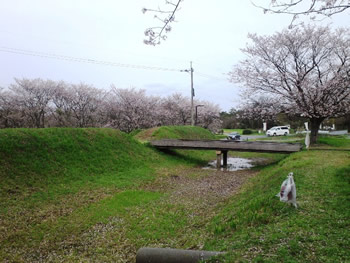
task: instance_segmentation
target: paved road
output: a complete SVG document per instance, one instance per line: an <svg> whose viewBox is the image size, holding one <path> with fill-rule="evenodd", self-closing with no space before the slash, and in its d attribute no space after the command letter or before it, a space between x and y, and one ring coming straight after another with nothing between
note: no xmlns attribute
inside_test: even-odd
<svg viewBox="0 0 350 263"><path fill-rule="evenodd" d="M260 135L241 135L241 140L245 141L246 140L257 139L261 138L265 138L268 137L264 134ZM227 136L228 134L229 133L225 133L223 134Z"/></svg>
<svg viewBox="0 0 350 263"><path fill-rule="evenodd" d="M246 141L244 140L258 139L263 138L267 138L267 135L265 134L261 134L263 135L241 135L241 140ZM344 135L348 134L347 130L341 130L337 131L332 131L329 133L327 134L332 135ZM227 135L229 134L224 134ZM350 135L349 136L350 138Z"/></svg>
<svg viewBox="0 0 350 263"><path fill-rule="evenodd" d="M346 130L341 130L337 131L332 131L328 134L333 135L344 135L348 134L348 131Z"/></svg>

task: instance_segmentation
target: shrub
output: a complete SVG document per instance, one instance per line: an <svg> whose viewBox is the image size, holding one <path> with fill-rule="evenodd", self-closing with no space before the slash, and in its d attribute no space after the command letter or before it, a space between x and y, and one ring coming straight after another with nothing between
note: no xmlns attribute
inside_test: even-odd
<svg viewBox="0 0 350 263"><path fill-rule="evenodd" d="M245 128L242 132L243 135L248 135L253 133L252 130L246 129Z"/></svg>

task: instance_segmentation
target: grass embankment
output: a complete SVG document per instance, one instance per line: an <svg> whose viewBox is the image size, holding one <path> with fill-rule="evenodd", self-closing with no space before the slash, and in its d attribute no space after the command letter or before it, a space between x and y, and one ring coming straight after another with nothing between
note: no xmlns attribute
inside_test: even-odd
<svg viewBox="0 0 350 263"><path fill-rule="evenodd" d="M227 251L229 255L219 260L229 262L241 261L300 262L345 262L350 260L347 252L350 245L349 231L350 155L344 151L303 151L289 156L252 153L238 153L233 155L242 157L269 158L277 163L248 172L231 173L203 170L199 167L216 154L209 151L177 151L165 154L138 142L129 135L110 129L13 129L0 131L0 261L19 262L79 262L83 261L106 262L134 262L136 250L142 246L169 247L187 249L205 249ZM297 190L298 210L280 202L275 196L289 171L294 171ZM184 132L187 128L165 127L163 131L152 135L155 130L147 132L156 139L168 134L168 138L177 137L177 131ZM335 147L340 148L349 142L340 137L339 141L327 141ZM250 181L239 191L239 187L250 177ZM209 134L196 137L206 139L213 135Z"/></svg>
<svg viewBox="0 0 350 263"><path fill-rule="evenodd" d="M0 245L0 261L77 261L86 259L100 261L124 261L133 256L139 246L149 244L149 240L170 239L182 232L183 225L188 222L182 205L172 205L159 200L166 198L164 191L144 190L143 185L150 183L160 176L168 175L182 169L189 169L207 162L205 155L193 153L186 157L187 153L168 155L141 144L128 135L112 129L58 129L10 129L0 130ZM113 231L113 236L108 229Z"/></svg>
<svg viewBox="0 0 350 263"><path fill-rule="evenodd" d="M163 127L158 127L141 131L135 137L138 141L145 143L153 140L170 139L175 139L198 140L215 140L216 136L208 130L200 127L194 126L161 126ZM190 161L196 162L200 165L204 166L208 160L212 160L216 158L215 151L181 150L171 150L169 151L165 151L169 154L185 160ZM203 159L205 161L199 161Z"/></svg>
<svg viewBox="0 0 350 263"><path fill-rule="evenodd" d="M311 151L312 150L320 150L325 149L332 150L330 149L339 150L350 150L350 139L348 139L348 135L328 135L320 134L322 135L318 135L318 137L317 144L310 146ZM290 142L294 143L295 142L304 144L305 140L306 134L304 134L298 133L300 134L295 134L287 136L281 136L261 138L260 138L256 140L260 141L264 140L265 141Z"/></svg>
<svg viewBox="0 0 350 263"><path fill-rule="evenodd" d="M320 136L318 141L320 144L324 144L330 146L340 149L345 149L350 150L350 139L346 139L347 136L336 136L322 135L324 136Z"/></svg>
<svg viewBox="0 0 350 263"><path fill-rule="evenodd" d="M160 194L135 190L136 186L145 181L153 178L150 160L160 158L153 151L145 148L127 136L115 130L83 129L9 129L0 131L0 168L1 192L0 196L1 218L0 238L1 246L0 261L37 261L47 256L59 243L71 238L99 222L103 222L116 214L123 214L128 208L149 202L154 199L158 199Z"/></svg>
<svg viewBox="0 0 350 263"><path fill-rule="evenodd" d="M158 127L151 129L145 130L138 133L135 137L136 138L142 141L147 141L165 139L195 139L193 140L200 139L215 139L215 136L209 131L200 127L194 126L161 126L163 127Z"/></svg>
<svg viewBox="0 0 350 263"><path fill-rule="evenodd" d="M211 250L228 251L228 255L220 260L224 262L251 261L260 262L350 262L349 250L350 239L350 153L341 151L334 152L328 151L303 151L294 154L274 165L264 169L246 185L241 192L224 205L220 213L213 221L211 227L213 235L206 243L205 248ZM278 201L277 194L281 183L289 172L293 172L297 189L298 209ZM344 139L340 140L326 138L326 142L342 147L349 142Z"/></svg>

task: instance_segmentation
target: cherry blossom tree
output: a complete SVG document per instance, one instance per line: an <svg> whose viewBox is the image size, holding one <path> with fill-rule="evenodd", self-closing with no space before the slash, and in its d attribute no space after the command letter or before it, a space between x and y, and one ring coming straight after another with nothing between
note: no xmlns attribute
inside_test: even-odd
<svg viewBox="0 0 350 263"><path fill-rule="evenodd" d="M10 89L14 96L14 102L18 109L26 116L26 121L28 122L28 126L31 127L41 128L45 127L46 121L45 117L49 111L49 104L56 85L59 85L53 81L49 80L35 79L15 79L15 84L10 85Z"/></svg>
<svg viewBox="0 0 350 263"><path fill-rule="evenodd" d="M113 85L108 92L83 83L73 84L37 79L16 79L9 89L0 89L0 128L31 127L41 128L50 126L55 127L112 127L126 132L130 132L136 129L144 129L162 125L185 125L190 124L190 99L179 94L174 94L165 98L147 95L145 90L127 89L118 89ZM201 101L197 103L205 105L199 116L201 126L212 129L220 124L216 118L219 114L219 108L215 105L205 101Z"/></svg>
<svg viewBox="0 0 350 263"><path fill-rule="evenodd" d="M345 11L350 8L350 0L271 0L269 7L262 7L265 13L289 14L293 16L292 22L296 19L301 15L305 15L310 16L312 20L322 17L329 17Z"/></svg>
<svg viewBox="0 0 350 263"><path fill-rule="evenodd" d="M0 128L12 128L25 127L26 125L25 116L23 112L17 107L16 106L16 98L14 94L8 90L6 90L2 88L1 90L0 88Z"/></svg>
<svg viewBox="0 0 350 263"><path fill-rule="evenodd" d="M160 109L159 107L160 112L159 116L162 125L190 125L191 121L191 103L190 98L184 96L178 93L175 93L161 100ZM205 101L199 100L195 100L194 103L196 105L201 105L197 111L197 118L196 125L210 130L214 132L222 128L222 122L220 119L220 109L218 105Z"/></svg>
<svg viewBox="0 0 350 263"><path fill-rule="evenodd" d="M65 83L62 83L62 85L57 86L55 90L54 91L52 98L52 102L53 106L51 111L53 119L54 119L53 126L64 127L72 127L76 126L76 124L74 120L73 115L72 107L73 107L72 103L74 95L72 89L71 91L71 86Z"/></svg>
<svg viewBox="0 0 350 263"><path fill-rule="evenodd" d="M291 27L294 21L301 15L308 16L313 20L324 17L329 17L343 12L349 10L350 6L350 0L269 0L270 4L268 7L259 5L261 4L253 1L253 5L262 9L263 9L264 13L287 14L292 15L292 17ZM141 9L143 13L155 13L154 18L157 19L160 25L147 28L144 35L148 38L143 41L146 45L157 45L167 38L166 34L172 30L171 23L175 22L175 16L179 9L183 0L165 0L165 6L156 9L146 8Z"/></svg>
<svg viewBox="0 0 350 263"><path fill-rule="evenodd" d="M197 116L196 125L200 126L206 129L208 129L214 132L218 132L222 127L222 122L220 118L220 107L216 104L211 103L207 101L203 101L195 100L194 103L196 105L203 105L200 107L198 107L197 112Z"/></svg>
<svg viewBox="0 0 350 263"><path fill-rule="evenodd" d="M262 127L262 122L271 123L275 123L277 116L283 109L282 105L276 100L272 97L264 96L247 96L247 94L244 95L242 94L243 99L241 105L242 118L250 120L254 120L259 122L259 127Z"/></svg>
<svg viewBox="0 0 350 263"><path fill-rule="evenodd" d="M164 125L186 125L190 123L191 117L191 103L189 98L185 97L179 93L176 93L169 96L162 100L161 106L161 115L160 113L161 119L161 123Z"/></svg>
<svg viewBox="0 0 350 263"><path fill-rule="evenodd" d="M105 93L101 90L89 85L82 83L76 85L72 84L69 91L70 103L69 107L71 110L71 114L75 121L75 127L97 127L101 125L101 120L103 113L102 111L101 113L102 105Z"/></svg>
<svg viewBox="0 0 350 263"><path fill-rule="evenodd" d="M232 81L242 83L252 96L271 96L284 108L287 113L291 113L309 118L311 125L311 144L315 143L317 138L319 126L325 118L343 115L349 111L350 85L350 29L340 29L333 31L327 27L305 26L291 30L284 30L271 36L258 36L254 34L249 35L252 43L242 50L247 58L239 63L230 74Z"/></svg>
<svg viewBox="0 0 350 263"><path fill-rule="evenodd" d="M159 118L157 117L159 100L157 97L149 97L145 95L145 90L137 90L133 88L129 89L118 89L112 85L111 92L113 95L109 102L109 112L110 118L108 126L114 127L126 132L130 132L136 129L147 128L153 127L159 125Z"/></svg>

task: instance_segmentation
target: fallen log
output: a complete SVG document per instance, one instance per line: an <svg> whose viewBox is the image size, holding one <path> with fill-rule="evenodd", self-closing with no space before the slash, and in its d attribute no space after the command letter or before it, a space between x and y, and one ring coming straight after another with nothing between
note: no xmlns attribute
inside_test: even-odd
<svg viewBox="0 0 350 263"><path fill-rule="evenodd" d="M223 252L193 250L169 249L171 248L150 248L144 247L146 248L140 248L137 252L136 263L197 263L202 260L206 260L212 257L225 253Z"/></svg>

